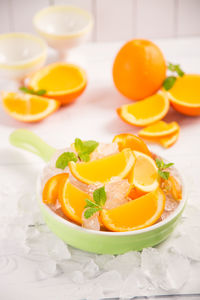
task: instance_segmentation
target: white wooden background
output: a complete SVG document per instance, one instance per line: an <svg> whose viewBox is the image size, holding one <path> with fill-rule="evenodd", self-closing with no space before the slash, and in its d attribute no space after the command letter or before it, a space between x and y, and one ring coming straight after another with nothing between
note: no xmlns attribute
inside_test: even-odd
<svg viewBox="0 0 200 300"><path fill-rule="evenodd" d="M136 37L153 38L164 38L190 36L196 36L200 35L200 0L0 0L0 33L12 31L24 31L33 32L32 22L32 18L35 13L42 8L49 5L60 4L73 4L85 8L92 12L95 18L95 25L92 38L93 41L110 41L125 40Z"/></svg>

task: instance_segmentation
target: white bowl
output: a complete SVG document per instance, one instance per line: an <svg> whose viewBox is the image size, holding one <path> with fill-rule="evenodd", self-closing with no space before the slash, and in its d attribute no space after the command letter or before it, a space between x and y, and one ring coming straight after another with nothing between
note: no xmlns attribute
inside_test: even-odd
<svg viewBox="0 0 200 300"><path fill-rule="evenodd" d="M11 33L7 34L0 34L0 77L18 80L22 79L29 74L37 70L43 66L45 62L47 54L47 47L44 41L40 38L30 34L22 33Z"/></svg>
<svg viewBox="0 0 200 300"><path fill-rule="evenodd" d="M90 35L92 29L93 23L93 17L89 12L77 7L66 5L61 6L51 6L43 9L37 13L34 17L33 22L35 27L37 31L47 42L49 46L59 51L60 55L64 55L66 51L74 47L78 46L82 43L86 41Z"/></svg>

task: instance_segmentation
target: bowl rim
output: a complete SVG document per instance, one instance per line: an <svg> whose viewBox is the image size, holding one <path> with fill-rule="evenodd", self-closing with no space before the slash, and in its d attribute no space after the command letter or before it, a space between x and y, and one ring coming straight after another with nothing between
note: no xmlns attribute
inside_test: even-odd
<svg viewBox="0 0 200 300"><path fill-rule="evenodd" d="M84 228L80 226L61 217L54 212L42 201L41 184L41 174L38 178L37 183L37 193L39 204L55 219L59 222L71 228L79 231L85 233L97 235L108 236L127 236L138 235L152 231L161 227L165 225L171 221L177 216L179 215L184 208L186 204L187 200L187 194L188 196L186 182L184 176L176 169L178 168L174 168L177 172L182 184L182 198L177 208L165 219L148 227L141 229L133 231L120 232L102 231L98 231Z"/></svg>
<svg viewBox="0 0 200 300"><path fill-rule="evenodd" d="M42 9L35 14L33 18L33 22L34 26L39 33L46 36L47 37L57 39L69 39L79 37L89 32L92 27L94 23L94 19L91 13L87 10L81 8L77 6L69 5L56 5L52 6L49 6ZM39 26L38 21L44 16L51 12L55 12L57 11L66 11L66 13L69 11L75 11L78 15L83 15L88 19L88 23L81 29L73 33L62 34L56 33L50 33L44 30Z"/></svg>
<svg viewBox="0 0 200 300"><path fill-rule="evenodd" d="M38 63L44 56L44 59L47 55L47 46L44 40L37 36L32 34L21 32L14 32L10 33L0 34L0 40L12 38L24 38L28 40L31 40L35 42L41 46L41 48L40 53L36 55L31 57L32 58L16 61L16 63L0 63L0 68L9 69L23 69L28 68Z"/></svg>

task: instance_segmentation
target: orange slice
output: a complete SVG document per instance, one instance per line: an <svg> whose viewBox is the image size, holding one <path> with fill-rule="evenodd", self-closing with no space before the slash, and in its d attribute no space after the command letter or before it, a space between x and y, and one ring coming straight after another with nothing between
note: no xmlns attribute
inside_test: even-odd
<svg viewBox="0 0 200 300"><path fill-rule="evenodd" d="M70 219L75 222L79 224L82 224L82 214L86 203L85 199L88 198L90 199L89 195L76 187L72 184L70 182L68 178L67 178L62 182L62 186L60 189L59 195L59 199L63 213Z"/></svg>
<svg viewBox="0 0 200 300"><path fill-rule="evenodd" d="M43 200L44 203L49 204L55 204L58 198L59 193L59 189L61 185L63 180L68 178L68 174L66 173L60 173L62 174L58 174L52 177L47 181L43 190L42 196Z"/></svg>
<svg viewBox="0 0 200 300"><path fill-rule="evenodd" d="M145 126L153 123L157 121L162 119L167 113L169 108L169 101L166 94L161 92L159 92L159 93L133 104L128 104L121 107L117 109L117 112L122 120L132 125L139 126Z"/></svg>
<svg viewBox="0 0 200 300"><path fill-rule="evenodd" d="M120 151L121 151L126 148L131 148L129 149L134 150L142 152L150 156L151 156L151 154L147 146L143 140L139 137L135 135L131 134L120 134L115 136L112 142L116 142L118 144L119 150Z"/></svg>
<svg viewBox="0 0 200 300"><path fill-rule="evenodd" d="M179 130L179 126L177 122L175 122L167 123L163 121L159 121L155 123L151 125L150 125L143 129L139 131L139 136L146 138L157 137L164 137L174 133L178 131Z"/></svg>
<svg viewBox="0 0 200 300"><path fill-rule="evenodd" d="M171 89L167 92L167 94L174 109L186 115L195 116L200 115L200 88L199 90L200 82L200 75L196 74L186 74L182 77L178 77L175 83Z"/></svg>
<svg viewBox="0 0 200 300"><path fill-rule="evenodd" d="M86 74L84 70L76 65L64 63L55 63L49 65L38 71L33 74L30 78L28 85L31 89L38 90L43 89L47 91L45 95L46 97L53 98L60 101L63 104L69 103L74 101L77 97L81 95L85 88L87 84Z"/></svg>
<svg viewBox="0 0 200 300"><path fill-rule="evenodd" d="M105 157L97 160L86 162L77 163L73 162L69 162L69 167L72 174L78 180L87 184L93 184L97 182L105 183L109 181L113 177L118 177L123 178L127 176L134 164L135 158L133 152L129 149L124 149L123 151L116 154Z"/></svg>
<svg viewBox="0 0 200 300"><path fill-rule="evenodd" d="M17 120L25 122L36 122L41 120L45 118L57 110L60 105L58 101L51 99L47 99L43 97L40 96L16 92L3 92L1 93L2 99L2 103L5 110L10 116Z"/></svg>
<svg viewBox="0 0 200 300"><path fill-rule="evenodd" d="M135 189L140 191L141 192L145 193L150 192L158 188L159 183L158 180L158 170L155 161L150 157L141 152L133 151L136 158L135 164L134 165L131 171L128 176L129 183L132 184Z"/></svg>
<svg viewBox="0 0 200 300"><path fill-rule="evenodd" d="M118 232L131 231L141 229L149 226L153 224L158 220L162 213L164 209L165 201L165 195L159 187L158 189L141 197L131 201L127 203L112 209L108 210L102 210L101 215L101 219L105 227L110 230Z"/></svg>
<svg viewBox="0 0 200 300"><path fill-rule="evenodd" d="M180 130L178 130L178 131L166 137L161 138L156 142L161 143L159 144L165 148L168 148L175 144L177 141L179 137Z"/></svg>

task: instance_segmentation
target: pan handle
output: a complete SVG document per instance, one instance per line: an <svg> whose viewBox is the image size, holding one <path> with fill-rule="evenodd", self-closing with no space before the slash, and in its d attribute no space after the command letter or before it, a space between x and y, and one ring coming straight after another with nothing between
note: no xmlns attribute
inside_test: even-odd
<svg viewBox="0 0 200 300"><path fill-rule="evenodd" d="M24 129L18 129L11 133L10 137L9 138L11 144L16 147L24 149L37 155L47 162L51 159L56 150L56 149L49 145L45 142L38 136L34 133L28 130Z"/></svg>

